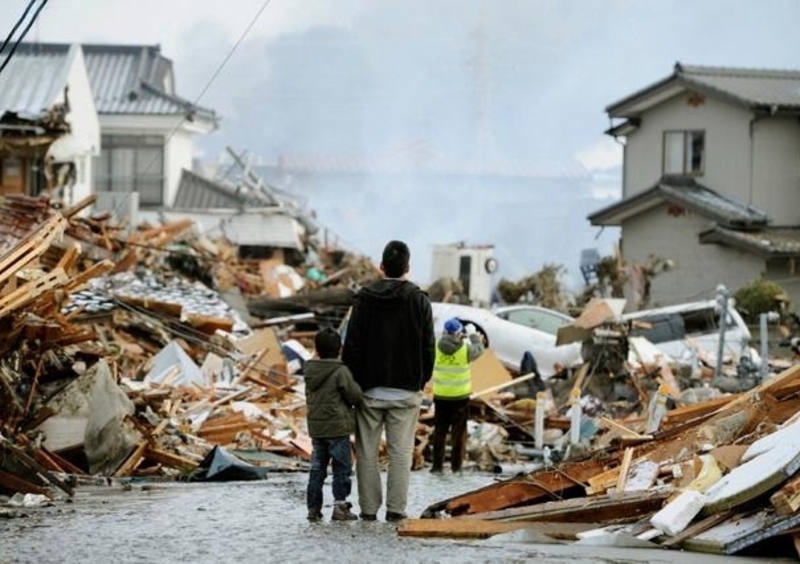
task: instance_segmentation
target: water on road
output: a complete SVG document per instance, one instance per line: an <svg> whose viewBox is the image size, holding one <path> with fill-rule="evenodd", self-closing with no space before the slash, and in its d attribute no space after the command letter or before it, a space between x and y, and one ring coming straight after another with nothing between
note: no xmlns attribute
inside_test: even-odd
<svg viewBox="0 0 800 564"><path fill-rule="evenodd" d="M0 518L0 564L43 563L165 563L334 562L523 562L531 560L550 563L716 563L738 564L776 562L765 559L715 556L659 549L613 549L569 544L531 545L500 536L484 540L457 540L398 537L395 524L383 522L383 510L376 522L330 522L330 478L326 485L325 521L311 524L306 519L305 496L306 475L302 473L272 474L266 480L255 482L203 483L132 483L130 487L80 487L72 503L59 502L53 507L5 510L5 518ZM474 474L434 476L425 471L412 473L408 515L416 518L429 504L488 485L495 477L485 474Z"/></svg>

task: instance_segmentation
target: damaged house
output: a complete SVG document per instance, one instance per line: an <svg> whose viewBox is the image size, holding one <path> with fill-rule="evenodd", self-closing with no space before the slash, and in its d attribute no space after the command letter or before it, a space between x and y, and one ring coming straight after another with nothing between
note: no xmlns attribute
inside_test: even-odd
<svg viewBox="0 0 800 564"><path fill-rule="evenodd" d="M195 135L209 133L218 127L218 119L214 111L191 103L176 92L173 62L162 54L159 46L84 44L83 50L101 127L101 148L93 174L94 188L98 196L97 208L119 212L123 209L130 216L140 208L143 212L171 206L177 192L182 170L192 168Z"/></svg>
<svg viewBox="0 0 800 564"><path fill-rule="evenodd" d="M82 50L79 45L55 45L21 44L0 74L0 193L5 196L14 194L37 195L45 192L71 203L89 195L91 191L92 159L99 152L100 142L98 118L91 92Z"/></svg>
<svg viewBox="0 0 800 564"><path fill-rule="evenodd" d="M791 71L690 66L677 63L671 75L608 106L606 110L614 125L605 133L624 143L622 200L588 215L592 226L621 226L621 254L629 270L628 303L637 304L642 292L638 267L656 259L673 261L673 268L654 277L649 291L652 303L666 305L699 296L711 296L720 283L733 291L762 275L782 285L795 305L800 302L800 279L797 271L800 254L800 121L800 71Z"/></svg>

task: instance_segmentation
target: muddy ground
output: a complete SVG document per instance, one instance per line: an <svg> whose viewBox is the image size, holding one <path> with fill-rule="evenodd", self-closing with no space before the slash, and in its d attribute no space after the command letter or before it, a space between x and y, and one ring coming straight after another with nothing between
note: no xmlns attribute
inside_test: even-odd
<svg viewBox="0 0 800 564"><path fill-rule="evenodd" d="M306 478L304 473L272 473L265 481L207 484L131 482L130 487L81 486L72 503L59 502L53 507L16 509L0 508L0 564L82 562L148 563L311 562L518 562L533 560L550 563L692 563L762 564L782 561L775 558L728 557L662 550L620 549L570 545L539 545L520 542L509 536L498 536L485 540L418 539L398 537L395 525L383 521L383 510L377 522L330 522L330 506L324 508L325 520L320 523L307 523L304 497ZM434 476L425 471L412 473L409 514L415 518L431 503L484 486L496 478L490 474L474 474ZM325 494L330 501L329 482Z"/></svg>

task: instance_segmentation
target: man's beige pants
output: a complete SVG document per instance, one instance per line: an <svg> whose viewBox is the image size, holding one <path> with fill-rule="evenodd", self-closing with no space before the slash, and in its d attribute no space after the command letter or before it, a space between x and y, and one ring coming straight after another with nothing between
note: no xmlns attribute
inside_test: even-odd
<svg viewBox="0 0 800 564"><path fill-rule="evenodd" d="M383 400L365 397L363 403L356 411L356 429L355 438L357 487L361 514L376 516L382 502L382 487L378 455L382 434L385 430L389 462L386 483L386 511L405 514L416 427L423 394L418 391L405 400Z"/></svg>

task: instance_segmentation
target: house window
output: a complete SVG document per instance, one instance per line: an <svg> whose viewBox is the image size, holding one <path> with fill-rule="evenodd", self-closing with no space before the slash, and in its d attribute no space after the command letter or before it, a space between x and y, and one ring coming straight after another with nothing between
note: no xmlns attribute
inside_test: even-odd
<svg viewBox="0 0 800 564"><path fill-rule="evenodd" d="M101 151L95 162L95 186L97 191L138 192L141 206L157 206L163 204L164 170L164 141L162 136L142 135L103 135L101 141Z"/></svg>
<svg viewBox="0 0 800 564"><path fill-rule="evenodd" d="M664 131L663 160L663 174L684 174L699 175L703 174L705 162L704 139L704 130L688 130L684 131Z"/></svg>

